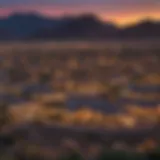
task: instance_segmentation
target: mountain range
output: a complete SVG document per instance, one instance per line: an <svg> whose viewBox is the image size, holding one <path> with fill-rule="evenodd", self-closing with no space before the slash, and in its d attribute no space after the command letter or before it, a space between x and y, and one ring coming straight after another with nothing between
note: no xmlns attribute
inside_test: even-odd
<svg viewBox="0 0 160 160"><path fill-rule="evenodd" d="M20 13L16 13L8 17L0 19L0 40L37 40L64 39L103 39L122 39L145 38L160 38L160 21L145 20L133 25L127 26L123 28L120 28L114 24L110 22L104 22L94 15L90 14L86 14L78 16L74 16L58 18L48 18L35 14L30 13L25 14Z"/></svg>

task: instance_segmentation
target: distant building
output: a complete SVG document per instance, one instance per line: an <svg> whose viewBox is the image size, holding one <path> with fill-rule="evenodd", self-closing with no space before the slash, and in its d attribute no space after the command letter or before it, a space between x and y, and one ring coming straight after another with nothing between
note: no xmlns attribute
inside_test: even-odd
<svg viewBox="0 0 160 160"><path fill-rule="evenodd" d="M80 95L76 94L78 95L70 95L67 100L66 105L67 103L67 108L68 108L73 111L79 109L84 106L88 106L86 107L89 108L89 109L103 113L109 114L110 113L115 113L115 114L120 111L120 108L118 106L111 104L108 100L99 98L95 96Z"/></svg>
<svg viewBox="0 0 160 160"><path fill-rule="evenodd" d="M131 84L133 85L129 85L129 86L126 90L126 92L122 95L121 100L121 104L122 102L123 106L127 107L133 105L131 106L135 106L143 108L156 108L160 102L160 85L149 85L151 84L145 85L141 85Z"/></svg>
<svg viewBox="0 0 160 160"><path fill-rule="evenodd" d="M65 93L61 92L50 92L52 93L41 94L36 96L37 98L36 97L37 102L41 104L43 106L49 108L47 107L51 108L54 108L59 109L66 108L65 101L66 103L67 95Z"/></svg>
<svg viewBox="0 0 160 160"><path fill-rule="evenodd" d="M20 123L20 124L24 122L32 122L35 118L38 113L41 109L41 105L40 107L37 103L33 102L23 102L25 103L21 103L10 105L9 110L12 120L12 122L17 124Z"/></svg>

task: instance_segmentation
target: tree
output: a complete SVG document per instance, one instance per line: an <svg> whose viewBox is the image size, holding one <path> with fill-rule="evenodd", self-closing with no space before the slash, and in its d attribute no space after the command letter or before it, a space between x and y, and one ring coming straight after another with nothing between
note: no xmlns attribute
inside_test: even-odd
<svg viewBox="0 0 160 160"><path fill-rule="evenodd" d="M48 84L46 83L50 82L51 78L51 74L49 73L41 73L39 76L39 82L42 84Z"/></svg>
<svg viewBox="0 0 160 160"><path fill-rule="evenodd" d="M72 150L69 155L64 155L59 158L59 160L83 160L84 159L82 155L77 151L76 150Z"/></svg>
<svg viewBox="0 0 160 160"><path fill-rule="evenodd" d="M147 152L147 158L150 160L150 159L153 160L160 160L160 146L159 144L156 148Z"/></svg>
<svg viewBox="0 0 160 160"><path fill-rule="evenodd" d="M132 153L127 152L123 151L106 150L105 150L104 149L98 157L97 160L146 160L146 158L144 154Z"/></svg>
<svg viewBox="0 0 160 160"><path fill-rule="evenodd" d="M111 86L110 90L109 91L109 99L111 102L115 102L119 97L121 93L122 89L120 86Z"/></svg>
<svg viewBox="0 0 160 160"><path fill-rule="evenodd" d="M8 105L6 103L2 103L1 105L0 103L0 130L2 130L4 126L6 126L9 122L10 116L9 118Z"/></svg>

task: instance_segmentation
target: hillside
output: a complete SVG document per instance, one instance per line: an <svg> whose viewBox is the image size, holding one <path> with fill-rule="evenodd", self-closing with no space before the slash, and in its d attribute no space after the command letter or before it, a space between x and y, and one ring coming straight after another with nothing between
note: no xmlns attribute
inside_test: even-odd
<svg viewBox="0 0 160 160"><path fill-rule="evenodd" d="M74 17L50 18L43 17L37 14L28 14L16 13L6 18L0 19L0 39L3 40L7 39L11 40L16 39L21 39L37 40L41 39L45 40L50 39L103 39L122 39L149 38L160 38L160 23L158 20L157 22L150 20L145 20L138 23L134 25L128 26L124 28L120 28L110 22L104 22L99 19L96 16L87 14ZM4 29L5 27L5 31L3 31Z"/></svg>

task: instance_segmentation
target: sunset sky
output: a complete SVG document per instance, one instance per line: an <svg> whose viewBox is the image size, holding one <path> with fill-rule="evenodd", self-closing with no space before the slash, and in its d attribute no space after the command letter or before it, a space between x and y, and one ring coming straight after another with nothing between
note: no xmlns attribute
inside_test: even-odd
<svg viewBox="0 0 160 160"><path fill-rule="evenodd" d="M112 21L120 25L124 25L132 23L134 23L139 20L148 18L151 19L160 20L160 0L0 0L0 16L2 17L7 16L15 12L37 12L41 14L46 16L53 17L68 15L74 15L86 13L91 13L95 14L105 21Z"/></svg>

